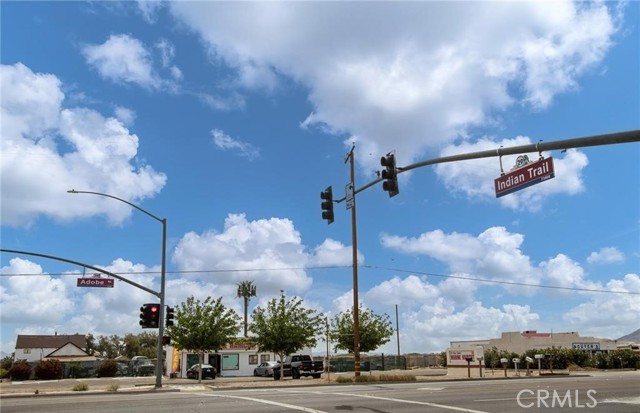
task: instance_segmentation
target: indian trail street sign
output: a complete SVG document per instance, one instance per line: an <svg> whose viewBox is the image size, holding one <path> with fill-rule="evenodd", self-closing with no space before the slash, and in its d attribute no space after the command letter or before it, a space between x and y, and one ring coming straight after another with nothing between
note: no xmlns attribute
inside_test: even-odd
<svg viewBox="0 0 640 413"><path fill-rule="evenodd" d="M553 158L550 157L533 162L526 163L512 171L495 179L494 183L495 187L496 198L498 198L533 185L555 177ZM517 166L520 162L520 159L518 159Z"/></svg>

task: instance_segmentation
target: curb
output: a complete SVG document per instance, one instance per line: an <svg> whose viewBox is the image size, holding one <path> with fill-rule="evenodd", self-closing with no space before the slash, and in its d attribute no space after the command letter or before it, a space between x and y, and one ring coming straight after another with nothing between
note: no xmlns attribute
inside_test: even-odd
<svg viewBox="0 0 640 413"><path fill-rule="evenodd" d="M75 391L65 391L41 392L37 394L33 393L16 393L0 394L0 399L19 398L35 398L50 397L73 396L98 395L141 394L160 392L179 392L182 390L165 387L159 389L154 387L149 389L126 389L113 391L107 390L97 390Z"/></svg>

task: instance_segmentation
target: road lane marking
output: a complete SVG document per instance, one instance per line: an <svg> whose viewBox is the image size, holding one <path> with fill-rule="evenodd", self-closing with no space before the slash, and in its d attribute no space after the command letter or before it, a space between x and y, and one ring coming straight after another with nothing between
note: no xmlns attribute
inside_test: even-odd
<svg viewBox="0 0 640 413"><path fill-rule="evenodd" d="M640 397L625 397L627 398L610 399L606 399L601 402L603 403L613 403L632 404L636 404L640 405Z"/></svg>
<svg viewBox="0 0 640 413"><path fill-rule="evenodd" d="M294 405L267 400L250 397L220 394L207 394L203 393L202 396L216 397L229 398L240 399L260 403L272 405L293 410L296 410L308 413L328 413L328 412L320 410Z"/></svg>
<svg viewBox="0 0 640 413"><path fill-rule="evenodd" d="M343 393L337 393L332 392L324 394L331 394L336 395L357 397L375 399L396 402L401 403L421 405L440 408L445 409L470 413L491 413L484 411L471 409L434 403L415 401L400 399L384 397L368 395L357 394Z"/></svg>

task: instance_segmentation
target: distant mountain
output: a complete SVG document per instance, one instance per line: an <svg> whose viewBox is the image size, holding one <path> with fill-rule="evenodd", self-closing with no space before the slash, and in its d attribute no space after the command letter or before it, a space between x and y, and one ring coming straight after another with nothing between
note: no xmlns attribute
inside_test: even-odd
<svg viewBox="0 0 640 413"><path fill-rule="evenodd" d="M639 342L640 342L640 329L637 330L631 333L617 339L617 341Z"/></svg>

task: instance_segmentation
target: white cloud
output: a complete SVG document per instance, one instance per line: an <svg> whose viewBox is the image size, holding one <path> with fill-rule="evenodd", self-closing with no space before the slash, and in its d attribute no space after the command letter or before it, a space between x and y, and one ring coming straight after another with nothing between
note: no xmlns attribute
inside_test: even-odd
<svg viewBox="0 0 640 413"><path fill-rule="evenodd" d="M153 68L152 60L150 54L139 40L125 34L119 34L117 35L111 35L103 44L97 45L88 45L83 48L83 53L88 63L95 67L102 76L117 83L134 83L146 88L153 89L159 88L162 82Z"/></svg>
<svg viewBox="0 0 640 413"><path fill-rule="evenodd" d="M115 116L123 125L127 126L131 126L134 122L136 117L136 112L131 109L120 106L117 106L114 111Z"/></svg>
<svg viewBox="0 0 640 413"><path fill-rule="evenodd" d="M61 322L74 308L74 304L67 299L70 294L68 287L61 279L52 277L43 271L40 265L20 258L14 258L9 261L9 265L1 268L0 273L5 274L18 274L13 276L1 276L2 281L0 285L0 306L2 310L0 317L3 323L14 323L19 322L23 324L40 323L50 324Z"/></svg>
<svg viewBox="0 0 640 413"><path fill-rule="evenodd" d="M449 342L453 340L461 340L484 339L499 337L502 331L512 331L525 330L534 326L538 323L539 315L532 311L528 305L506 304L500 308L483 306L480 302L474 302L459 311L455 311L442 297L417 309L405 309L401 303L400 309L403 313L400 330L403 351L411 351L416 348L426 352L434 351L441 351L449 346ZM388 352L393 351L393 347L390 343L378 351Z"/></svg>
<svg viewBox="0 0 640 413"><path fill-rule="evenodd" d="M576 331L580 331L581 335L591 335L602 337L616 338L620 336L620 331L626 331L632 326L640 325L640 288L640 275L632 273L625 275L623 279L611 279L604 288L608 290L623 292L630 292L634 294L593 293L589 294L590 300L574 307L563 316L563 320L579 327Z"/></svg>
<svg viewBox="0 0 640 413"><path fill-rule="evenodd" d="M309 264L312 266L339 266L352 265L353 259L353 251L352 246L345 245L338 241L331 239L326 239L324 242L315 248ZM360 251L358 251L357 258L360 265L364 264L364 257Z"/></svg>
<svg viewBox="0 0 640 413"><path fill-rule="evenodd" d="M603 287L587 280L585 274L584 269L575 261L563 254L559 254L547 261L540 264L540 266L543 271L545 280L549 280L548 284L551 285L566 288L575 288L598 289Z"/></svg>
<svg viewBox="0 0 640 413"><path fill-rule="evenodd" d="M472 235L455 233L447 234L439 230L424 233L414 238L382 234L381 239L382 246L407 254L414 254L430 256L447 264L452 272L471 273L470 277L531 284L538 284L540 277L539 271L533 268L528 257L524 255L521 249L524 239L523 235L515 233L510 233L503 227L491 227L476 237ZM513 292L518 288L506 285L506 288ZM524 288L523 292L532 292Z"/></svg>
<svg viewBox="0 0 640 413"><path fill-rule="evenodd" d="M587 155L577 150L567 150L563 158L554 158L555 178L499 198L498 201L502 206L516 210L539 211L545 199L551 195L564 194L572 195L584 191L582 172L588 163ZM495 196L494 180L499 177L501 172L499 158L493 157L466 161L445 163L436 165L435 170L439 178L450 191L463 193L471 199L494 200ZM464 142L460 144L447 146L441 152L441 156L446 156L490 150L496 150L500 147L511 147L532 144L528 137L518 137L513 139L506 139L495 141L485 138L474 143ZM515 164L518 155L502 156L502 169L507 174ZM527 154L531 161L538 160L539 153Z"/></svg>
<svg viewBox="0 0 640 413"><path fill-rule="evenodd" d="M173 260L180 269L193 271L208 270L213 272L201 274L197 277L206 280L214 280L218 284L234 284L246 280L254 280L257 288L266 293L273 293L283 289L298 293L306 291L311 286L312 280L305 271L309 258L302 244L300 235L290 220L276 218L248 221L244 214L230 214L225 221L223 232L210 231L200 234L194 232L186 233L177 244Z"/></svg>
<svg viewBox="0 0 640 413"><path fill-rule="evenodd" d="M235 139L218 129L213 129L211 133L213 137L214 144L223 151L231 150L235 150L239 156L245 157L250 161L259 157L259 149L248 143Z"/></svg>
<svg viewBox="0 0 640 413"><path fill-rule="evenodd" d="M624 254L614 247L602 247L598 252L593 252L588 256L587 261L590 264L605 263L624 262Z"/></svg>
<svg viewBox="0 0 640 413"><path fill-rule="evenodd" d="M56 219L70 219L77 216L86 216L103 213L113 222L120 222L131 213L131 209L119 203L106 203L98 197L88 197L82 202L76 202L66 191L72 188L119 194L120 197L131 200L140 200L154 195L165 185L166 177L147 165L135 166L139 138L132 133L116 118L106 118L94 110L83 108L66 109L62 107L64 97L59 80L54 75L35 73L22 64L2 65L0 73L2 83L1 106L2 121L1 132L2 162L0 166L3 205L1 211L3 224L15 226L30 225L42 214Z"/></svg>
<svg viewBox="0 0 640 413"><path fill-rule="evenodd" d="M580 77L599 65L611 45L616 23L606 3L540 2L406 2L333 2L261 3L171 2L169 8L177 18L201 36L215 61L223 61L237 70L237 82L245 87L273 88L282 74L308 87L314 110L303 124L325 126L330 130L358 137L358 160L368 169L379 169L377 162L380 154L396 148L400 164L408 164L427 150L448 142L467 127L496 121L495 116L517 104L525 103L536 109L548 107L556 95L576 88Z"/></svg>

